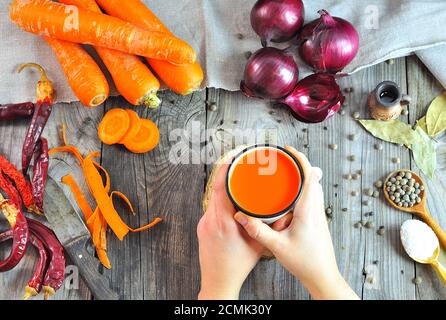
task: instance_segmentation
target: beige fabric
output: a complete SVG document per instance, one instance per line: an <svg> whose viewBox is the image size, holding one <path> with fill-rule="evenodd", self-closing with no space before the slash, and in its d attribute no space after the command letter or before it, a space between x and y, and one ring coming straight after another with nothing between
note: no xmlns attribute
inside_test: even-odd
<svg viewBox="0 0 446 320"><path fill-rule="evenodd" d="M304 0L306 12L306 23L316 18L318 9L326 9L335 16L340 16L352 22L360 33L360 50L356 58L344 71L350 73L391 58L408 55L419 50L423 50L420 55L436 77L445 85L446 81L446 58L444 54L446 46L446 34L443 30L446 19L446 0ZM229 90L238 90L246 62L245 51L255 51L260 48L259 39L250 26L249 13L256 0L143 0L165 23L176 35L187 41L197 50L199 59L206 72L206 79L202 86L221 88ZM25 62L36 62L45 66L56 87L58 102L68 102L77 100L68 85L54 55L48 45L37 36L26 33L10 22L8 15L8 6L11 0L2 0L0 6L0 103L20 102L35 99L35 83L37 75L30 76L29 71L19 75L14 72L19 64ZM303 63L299 63L301 78L310 72ZM243 34L244 38L239 40L236 34ZM112 94L116 94L116 90L112 89Z"/></svg>

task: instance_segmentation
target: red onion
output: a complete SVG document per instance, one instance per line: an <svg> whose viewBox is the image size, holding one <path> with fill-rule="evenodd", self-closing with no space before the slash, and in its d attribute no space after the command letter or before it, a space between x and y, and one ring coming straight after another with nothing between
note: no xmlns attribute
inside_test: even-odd
<svg viewBox="0 0 446 320"><path fill-rule="evenodd" d="M304 6L301 0L258 0L253 8L251 12L251 24L255 32L260 36L263 46L265 47L268 41L279 42L284 42L292 39L297 33L302 26L304 21Z"/></svg>
<svg viewBox="0 0 446 320"><path fill-rule="evenodd" d="M316 123L324 121L334 115L341 107L345 99L333 75L329 74L318 73L309 76L300 81L291 93L279 102L288 105L292 111L294 117L300 121L308 123Z"/></svg>
<svg viewBox="0 0 446 320"><path fill-rule="evenodd" d="M270 47L265 47L255 52L249 59L245 68L244 77L240 84L241 91L248 97L254 97L266 99L278 99L282 98L290 93L298 82L298 67L291 54L286 51Z"/></svg>
<svg viewBox="0 0 446 320"><path fill-rule="evenodd" d="M358 51L359 45L359 36L356 30L352 24L345 20L337 17L332 17L325 9L318 12L322 16L303 27L298 39L301 43L299 53L302 59L315 70L321 72L326 72L335 73L340 71L354 59Z"/></svg>

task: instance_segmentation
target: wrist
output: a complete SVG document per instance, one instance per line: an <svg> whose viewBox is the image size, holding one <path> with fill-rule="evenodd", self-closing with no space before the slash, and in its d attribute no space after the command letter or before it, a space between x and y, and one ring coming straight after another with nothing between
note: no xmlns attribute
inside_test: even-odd
<svg viewBox="0 0 446 320"><path fill-rule="evenodd" d="M205 287L203 285L198 295L198 300L238 300L239 298L239 293L240 289L222 288L216 287L210 288L212 287Z"/></svg>
<svg viewBox="0 0 446 320"><path fill-rule="evenodd" d="M358 297L353 291L338 270L327 276L322 277L308 285L305 285L309 291L311 296L316 300L341 300L358 299Z"/></svg>

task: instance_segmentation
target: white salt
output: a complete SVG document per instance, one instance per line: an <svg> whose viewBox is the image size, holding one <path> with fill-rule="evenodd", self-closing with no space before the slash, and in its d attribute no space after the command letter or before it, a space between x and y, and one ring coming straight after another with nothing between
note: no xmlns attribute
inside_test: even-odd
<svg viewBox="0 0 446 320"><path fill-rule="evenodd" d="M435 251L439 245L438 239L432 229L426 224L418 220L408 220L403 223L400 232L401 239L405 250L409 256L418 260L427 260L433 257Z"/></svg>

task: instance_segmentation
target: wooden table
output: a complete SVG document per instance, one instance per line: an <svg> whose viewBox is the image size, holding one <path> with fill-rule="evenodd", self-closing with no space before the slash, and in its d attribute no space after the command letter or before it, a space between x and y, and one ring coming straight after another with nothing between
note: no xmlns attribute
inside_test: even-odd
<svg viewBox="0 0 446 320"><path fill-rule="evenodd" d="M104 271L111 281L112 285L124 299L196 299L200 283L196 226L202 214L201 199L212 162L220 148L232 148L234 144L268 141L291 145L307 154L312 164L324 170L323 184L326 206L332 205L334 213L330 225L340 271L362 299L446 299L446 292L434 272L428 267L416 264L405 255L399 239L399 227L410 215L395 211L385 204L382 196L378 199L368 198L362 191L373 186L374 181L384 177L391 171L398 168L411 168L418 171L407 149L383 142L384 149L378 152L373 147L378 141L361 128L351 117L352 112L359 111L364 118L368 117L366 105L367 94L382 80L392 80L400 84L403 90L413 97L409 115L401 118L412 124L424 114L430 101L443 89L415 56L378 65L342 80L342 86L355 88L352 93L347 94L347 106L344 115L338 114L329 121L315 125L308 125L295 121L288 111L260 100L245 98L241 93L210 89L184 97L167 92L160 93L163 102L158 110L137 109L140 115L154 120L159 126L161 133L160 145L152 152L142 155L131 154L122 147L101 145L97 137L96 128L105 111L115 107L130 107L122 98L110 98L104 106L91 110L83 107L78 103L56 105L44 134L53 146L61 144L58 129L62 121L67 124L69 141L79 147L84 154L97 149L101 151L101 164L110 172L113 190L120 190L129 196L139 214L132 217L121 204L117 205L123 217L130 225L138 226L160 214L166 221L151 231L128 235L122 242L109 235L109 255L114 269ZM296 279L274 261L262 261L248 278L240 296L247 299L310 299L309 294ZM434 217L446 228L446 154L443 147L439 155L439 169L434 179L427 182L429 193L428 203ZM0 274L0 299L19 299L32 270L36 257L31 249L27 256L14 271ZM1 146L0 152L8 156L16 165L20 163L21 146L28 122L0 123ZM77 290L64 288L56 295L57 299L93 299L82 280ZM359 220L373 221L374 229L357 229L352 226ZM363 175L357 181L348 181L342 178L344 174L353 173L362 169ZM217 111L210 111L205 103L216 102ZM383 237L376 234L378 226L387 228ZM411 282L415 276L422 277L422 283L416 286ZM359 138L353 142L347 139L348 134L356 134ZM212 130L210 139L205 139L204 128ZM402 164L396 165L391 162L392 157L399 157ZM179 154L181 164L175 164L170 160ZM333 142L340 147L334 151L327 147ZM2 246L0 257L6 257L6 248ZM357 161L347 160L348 155L356 155ZM351 196L351 191L360 191L359 196ZM73 170L78 170L71 159L63 157L73 164ZM369 206L362 205L363 200L370 200ZM246 141L240 140L240 134L245 134ZM197 152L191 155L190 146ZM3 220L1 230L7 228Z"/></svg>

